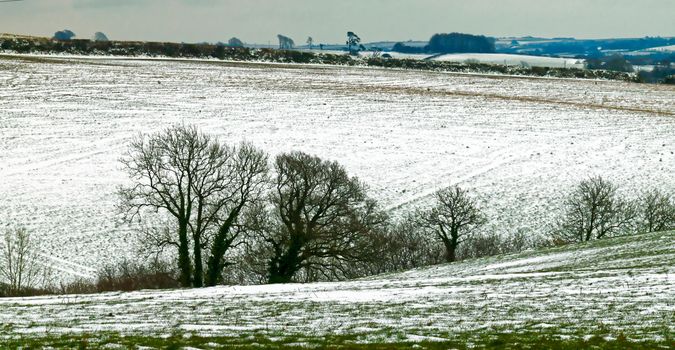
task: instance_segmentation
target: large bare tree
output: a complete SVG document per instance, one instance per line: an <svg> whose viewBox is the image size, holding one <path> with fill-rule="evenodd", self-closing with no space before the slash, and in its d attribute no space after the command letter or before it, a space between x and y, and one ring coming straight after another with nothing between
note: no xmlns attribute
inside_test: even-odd
<svg viewBox="0 0 675 350"><path fill-rule="evenodd" d="M446 251L446 261L451 262L455 261L458 246L486 222L486 218L478 206L477 202L469 196L468 191L463 189L458 186L454 186L449 188L440 190L435 193L436 203L430 210L422 211L418 211L417 215L419 224L434 235L438 239L443 243Z"/></svg>
<svg viewBox="0 0 675 350"><path fill-rule="evenodd" d="M222 213L214 215L217 229L213 235L206 279L207 286L213 286L221 281L222 272L225 265L225 255L229 249L238 245L238 240L246 230L242 229L243 224L240 219L243 212L249 210L262 200L268 185L268 158L267 154L246 143L240 145L237 149L233 149L232 156L228 162L226 174L228 174L220 195L216 197L216 207Z"/></svg>
<svg viewBox="0 0 675 350"><path fill-rule="evenodd" d="M268 283L281 283L292 282L297 273L317 274L326 279L339 278L350 274L349 268L353 262L370 258L372 245L369 237L375 227L384 222L385 217L377 208L375 202L367 198L364 186L357 178L349 177L345 169L336 162L324 161L317 157L300 152L294 152L279 155L276 159L276 177L274 181L275 189L271 197L272 209L269 214L271 223L261 234L271 256L268 262Z"/></svg>
<svg viewBox="0 0 675 350"><path fill-rule="evenodd" d="M582 181L570 194L563 204L564 212L558 220L556 234L558 239L569 242L583 242L613 236L627 231L632 227L636 214L634 205L618 196L616 186L610 182L598 176Z"/></svg>
<svg viewBox="0 0 675 350"><path fill-rule="evenodd" d="M174 224L155 241L158 247L174 246L177 250L181 284L185 286L200 287L204 285L204 249L211 251L208 265L207 282L210 286L217 283L223 264L224 255L239 235L239 231L233 229L242 210L258 198L266 182L267 170L267 155L247 143L236 146L223 145L216 138L201 132L194 126L175 126L154 134L139 135L131 142L128 152L122 159L122 163L132 181L132 185L120 188L119 193L122 200L122 208L129 220L159 213L171 217Z"/></svg>

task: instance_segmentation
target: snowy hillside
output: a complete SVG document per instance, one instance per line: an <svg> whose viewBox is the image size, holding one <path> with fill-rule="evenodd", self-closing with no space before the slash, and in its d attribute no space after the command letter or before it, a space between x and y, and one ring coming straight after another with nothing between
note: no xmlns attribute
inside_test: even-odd
<svg viewBox="0 0 675 350"><path fill-rule="evenodd" d="M69 344L63 339L83 337L88 344L151 344L150 338L165 339L173 335L179 342L206 348L218 347L213 341L198 337L217 337L219 343L309 345L330 339L330 344L433 342L454 340L482 345L499 334L509 334L513 337L546 336L564 340L588 339L593 335L607 339L625 338L631 341L654 341L667 346L667 338L675 333L675 231L603 240L588 244L488 258L341 283L332 283L221 287L195 290L153 291L76 296L0 299L0 345L29 344L34 337L44 344Z"/></svg>
<svg viewBox="0 0 675 350"><path fill-rule="evenodd" d="M561 58L523 55L505 54L447 54L439 56L433 58L433 60L441 61L462 62L472 61L490 64L496 64L512 66L540 67L563 68L576 68L583 69L585 66L585 60L581 59Z"/></svg>
<svg viewBox="0 0 675 350"><path fill-rule="evenodd" d="M480 196L490 220L488 229L504 234L521 231L541 235L554 216L567 189L591 175L602 175L622 187L629 195L647 187L673 188L675 165L675 90L672 86L646 85L617 82L504 77L326 66L121 59L77 59L4 56L0 58L0 225L25 225L41 242L46 262L73 276L91 277L101 265L136 255L133 229L121 223L116 207L116 187L128 181L117 163L134 133L156 131L176 123L194 124L228 142L249 141L273 154L296 149L337 161L369 185L371 194L395 214L426 203L433 191L456 183L474 190Z"/></svg>
<svg viewBox="0 0 675 350"><path fill-rule="evenodd" d="M653 48L645 49L645 51L667 52L675 52L675 45L671 45L667 46L655 47Z"/></svg>

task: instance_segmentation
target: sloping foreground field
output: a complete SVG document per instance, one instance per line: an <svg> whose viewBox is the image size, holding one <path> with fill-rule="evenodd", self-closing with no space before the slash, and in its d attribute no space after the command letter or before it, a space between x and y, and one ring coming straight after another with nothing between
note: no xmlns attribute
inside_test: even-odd
<svg viewBox="0 0 675 350"><path fill-rule="evenodd" d="M252 345L318 345L337 342L344 345L393 343L438 342L468 345L494 345L504 338L524 344L532 340L578 344L595 336L604 341L622 341L644 342L648 345L675 346L675 231L609 239L586 244L482 259L339 283L331 283L220 287L196 290L144 291L129 293L13 299L0 299L0 344L66 344L70 341L85 341L90 344L139 342L152 345L173 342L196 345L201 348L214 348L216 343Z"/></svg>
<svg viewBox="0 0 675 350"><path fill-rule="evenodd" d="M502 77L342 67L218 62L1 56L0 61L0 225L24 225L41 241L47 263L74 276L92 277L101 265L136 256L133 229L122 223L116 209L116 188L127 181L118 161L131 137L139 132L154 132L176 123L192 123L228 142L249 141L273 154L298 149L339 162L370 186L370 194L395 214L426 203L435 190L456 184L473 190L480 196L491 222L488 229L505 234L521 231L533 234L545 232L568 188L591 175L602 175L622 187L628 195L646 187L673 188L675 168L675 87L616 82Z"/></svg>

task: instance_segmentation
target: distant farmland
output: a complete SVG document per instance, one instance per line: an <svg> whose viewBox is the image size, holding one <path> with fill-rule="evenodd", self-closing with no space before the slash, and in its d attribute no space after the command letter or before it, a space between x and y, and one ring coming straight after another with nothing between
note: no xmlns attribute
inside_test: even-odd
<svg viewBox="0 0 675 350"><path fill-rule="evenodd" d="M505 77L349 67L193 61L93 58L25 57L7 56L0 59L0 220L3 224L24 225L45 244L45 262L74 276L89 278L103 264L135 255L133 228L122 224L116 209L115 187L127 181L117 162L131 136L139 132L152 132L176 123L191 123L230 142L249 141L273 154L294 149L336 160L370 186L370 193L395 215L427 202L431 192L456 183L476 191L487 209L492 231L505 234L520 232L535 235L544 232L559 208L560 200L571 186L591 175L603 175L623 187L628 196L648 187L672 188L675 165L675 87L618 82Z"/></svg>

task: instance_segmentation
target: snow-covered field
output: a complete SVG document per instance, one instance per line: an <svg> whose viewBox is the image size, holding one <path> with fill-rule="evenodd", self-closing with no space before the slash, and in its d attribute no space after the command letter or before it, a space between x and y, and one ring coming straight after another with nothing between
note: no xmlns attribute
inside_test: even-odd
<svg viewBox="0 0 675 350"><path fill-rule="evenodd" d="M584 59L558 58L537 56L506 54L448 54L432 58L435 60L440 61L463 62L472 61L490 64L496 64L512 66L540 67L563 68L576 68L583 69L585 65Z"/></svg>
<svg viewBox="0 0 675 350"><path fill-rule="evenodd" d="M521 231L542 233L555 215L564 192L587 176L600 174L624 187L627 193L647 187L673 188L675 168L675 89L671 86L643 85L620 82L521 78L343 67L155 60L86 59L0 57L0 222L4 225L24 225L41 240L46 258L57 268L81 276L91 276L100 265L135 254L133 231L121 223L115 208L117 186L127 181L117 162L132 134L156 131L176 123L193 123L229 142L249 141L273 154L298 149L339 161L370 186L370 194L396 213L427 202L433 191L455 183L473 189L481 197L491 221L489 229L505 234Z"/></svg>
<svg viewBox="0 0 675 350"><path fill-rule="evenodd" d="M311 345L325 337L343 336L354 342L384 343L397 342L441 341L458 338L469 343L496 334L534 334L565 339L577 339L597 335L610 340L622 335L631 340L661 342L675 333L675 231L610 239L582 245L482 259L339 283L331 283L220 287L195 290L152 291L12 299L0 299L0 345L11 340L28 343L31 338L58 339L61 334L90 334L89 343L116 341L107 335L117 332L128 335L141 334L147 337L160 337L174 334L229 338L231 342L249 344L265 339L282 345L287 343Z"/></svg>
<svg viewBox="0 0 675 350"><path fill-rule="evenodd" d="M431 56L430 54L413 54L403 53L391 51L385 52L379 52L379 54L389 54L392 58L401 59L415 59L422 60ZM344 55L348 54L345 50L324 50L316 49L308 50L310 49L299 50L302 51L312 52L316 54L325 54ZM374 51L360 51L358 56L365 57L370 57L374 55Z"/></svg>
<svg viewBox="0 0 675 350"><path fill-rule="evenodd" d="M675 45L672 45L668 46L655 47L647 49L645 51L667 52L675 52Z"/></svg>

